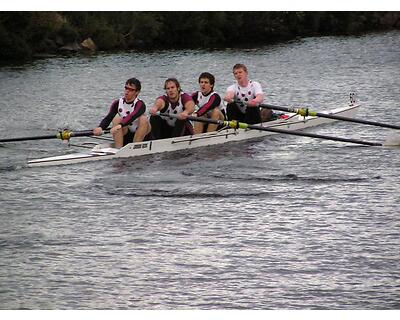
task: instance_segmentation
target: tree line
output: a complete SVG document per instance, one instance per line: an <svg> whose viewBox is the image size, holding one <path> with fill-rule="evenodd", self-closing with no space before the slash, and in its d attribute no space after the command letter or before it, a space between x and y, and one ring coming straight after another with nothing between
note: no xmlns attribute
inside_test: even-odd
<svg viewBox="0 0 400 320"><path fill-rule="evenodd" d="M82 40L90 39L95 47L88 49L105 51L118 50L147 50L177 48L208 48L235 47L245 45L262 45L279 41L284 41L301 37L327 35L351 35L383 30L400 29L400 12L249 12L183 12L0 12L0 61L15 60L28 60L40 54L57 54L65 52L76 52L82 50Z"/></svg>

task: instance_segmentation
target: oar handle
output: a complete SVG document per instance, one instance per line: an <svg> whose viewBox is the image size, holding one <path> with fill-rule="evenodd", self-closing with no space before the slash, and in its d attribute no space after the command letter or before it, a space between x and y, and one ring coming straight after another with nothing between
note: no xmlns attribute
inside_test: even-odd
<svg viewBox="0 0 400 320"><path fill-rule="evenodd" d="M93 133L93 130L84 130L82 131L78 131L70 132L70 137L82 137L95 135ZM104 130L103 131L102 135L103 134L109 133L111 129L109 128Z"/></svg>

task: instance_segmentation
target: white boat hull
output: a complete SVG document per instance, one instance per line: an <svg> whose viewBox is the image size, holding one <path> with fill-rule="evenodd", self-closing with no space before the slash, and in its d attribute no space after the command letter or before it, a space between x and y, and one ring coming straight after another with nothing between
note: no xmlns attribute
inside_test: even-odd
<svg viewBox="0 0 400 320"><path fill-rule="evenodd" d="M77 153L38 159L28 161L28 167L72 164L93 161L142 156L165 152L169 152L227 143L228 142L241 141L259 138L277 133L252 129L248 130L227 128L217 132L213 132L196 135L148 141L128 144L120 149L112 148L112 144L100 144L95 146L91 151L84 153ZM262 126L282 129L292 131L296 131L323 124L334 122L333 119L309 116L305 117L293 114L287 114L291 117L285 121L280 119L263 123ZM345 107L335 109L324 113L350 117L354 117L359 107L358 105L350 105Z"/></svg>

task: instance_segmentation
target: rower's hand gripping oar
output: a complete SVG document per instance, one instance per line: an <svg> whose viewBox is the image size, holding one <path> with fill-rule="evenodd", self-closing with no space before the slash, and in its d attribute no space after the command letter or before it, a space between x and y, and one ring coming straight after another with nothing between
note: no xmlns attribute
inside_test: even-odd
<svg viewBox="0 0 400 320"><path fill-rule="evenodd" d="M347 117L325 113L318 112L310 110L307 108L302 108L286 107L267 104L260 104L260 107L263 108L271 109L288 112L295 113L304 117L309 116L315 116L350 122L370 125L393 129L400 129L400 126L372 121L366 120Z"/></svg>
<svg viewBox="0 0 400 320"><path fill-rule="evenodd" d="M74 131L67 130L63 130L56 133L57 134L47 135L38 136L22 137L12 138L0 139L0 143L11 142L25 141L36 140L53 139L68 140L72 137L85 137L92 136L94 135L92 130ZM103 134L105 133L109 133L111 129L105 129L107 130L103 130Z"/></svg>
<svg viewBox="0 0 400 320"><path fill-rule="evenodd" d="M383 146L382 143L371 142L354 139L345 138L329 136L310 133L304 132L292 131L278 128L274 127L264 127L259 125L255 125L239 122L235 120L227 121L217 120L200 117L188 116L187 119L189 120L220 125L231 128L238 129L251 129L256 130L267 131L277 133L308 137L329 140L342 142L346 142L356 144L372 146ZM178 115L172 114L162 113L158 112L157 114L163 117L178 118Z"/></svg>

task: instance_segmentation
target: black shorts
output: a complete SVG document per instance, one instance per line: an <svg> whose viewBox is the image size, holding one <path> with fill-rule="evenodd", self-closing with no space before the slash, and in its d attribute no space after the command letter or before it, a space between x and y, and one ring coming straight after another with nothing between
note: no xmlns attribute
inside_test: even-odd
<svg viewBox="0 0 400 320"><path fill-rule="evenodd" d="M166 120L159 116L150 116L150 122L152 129L151 133L154 140L167 138L176 137L187 135L193 135L193 127L188 120L176 120L175 126L170 126L166 121Z"/></svg>
<svg viewBox="0 0 400 320"><path fill-rule="evenodd" d="M245 113L241 112L239 108L236 103L229 103L227 106L227 114L228 120L237 120L237 121L246 123L250 124L254 124L261 123L261 119L260 108L258 107L247 107Z"/></svg>
<svg viewBox="0 0 400 320"><path fill-rule="evenodd" d="M128 128L128 131L126 135L124 135L123 142L123 144L124 146L130 143L132 143L134 138L135 132L131 132ZM152 140L151 132L144 137L143 141L147 141Z"/></svg>

